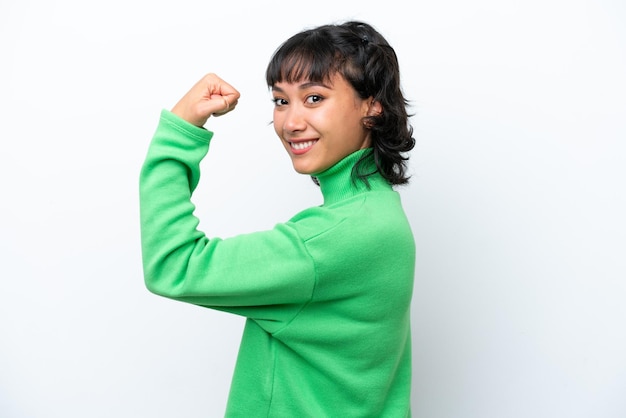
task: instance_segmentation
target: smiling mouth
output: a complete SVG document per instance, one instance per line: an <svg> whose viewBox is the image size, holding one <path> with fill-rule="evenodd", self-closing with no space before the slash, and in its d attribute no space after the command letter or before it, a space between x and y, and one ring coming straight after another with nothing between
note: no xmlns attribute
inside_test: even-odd
<svg viewBox="0 0 626 418"><path fill-rule="evenodd" d="M307 149L313 146L317 141L318 140L309 140L311 141L295 142L289 142L292 149L298 151L306 150Z"/></svg>

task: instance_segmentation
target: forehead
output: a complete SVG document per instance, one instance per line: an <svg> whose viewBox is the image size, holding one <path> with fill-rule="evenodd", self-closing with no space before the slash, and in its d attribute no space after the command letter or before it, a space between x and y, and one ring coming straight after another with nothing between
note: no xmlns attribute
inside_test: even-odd
<svg viewBox="0 0 626 418"><path fill-rule="evenodd" d="M333 74L342 70L345 59L338 55L334 48L322 48L318 45L312 45L306 42L299 42L281 50L275 55L268 66L266 74L267 81L270 86L282 81L295 82L307 80L312 81L325 81L332 77Z"/></svg>
<svg viewBox="0 0 626 418"><path fill-rule="evenodd" d="M346 80L340 73L335 72L325 79L320 81L307 78L291 81L278 81L272 87L271 85L272 90L283 91L286 89L293 89L304 90L312 88L337 89L351 88L350 84Z"/></svg>

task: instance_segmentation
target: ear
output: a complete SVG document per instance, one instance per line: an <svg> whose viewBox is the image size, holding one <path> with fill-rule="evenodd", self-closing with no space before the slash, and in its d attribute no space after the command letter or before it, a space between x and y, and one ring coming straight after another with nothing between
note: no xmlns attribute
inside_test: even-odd
<svg viewBox="0 0 626 418"><path fill-rule="evenodd" d="M367 102L366 115L364 118L364 125L366 129L371 129L374 123L372 119L369 118L377 116L382 114L382 106L380 102L375 100L370 97Z"/></svg>
<svg viewBox="0 0 626 418"><path fill-rule="evenodd" d="M381 114L382 114L382 106L380 102L371 98L370 97L368 109L367 116L377 116Z"/></svg>

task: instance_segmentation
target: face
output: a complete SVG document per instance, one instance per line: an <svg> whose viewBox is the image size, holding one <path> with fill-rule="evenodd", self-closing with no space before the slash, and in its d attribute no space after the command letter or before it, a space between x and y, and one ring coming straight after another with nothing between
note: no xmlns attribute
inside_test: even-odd
<svg viewBox="0 0 626 418"><path fill-rule="evenodd" d="M363 122L363 118L376 111L378 104L370 99L361 99L349 83L340 74L336 74L326 82L320 83L305 81L293 83L277 83L271 88L275 104L273 123L276 132L291 158L295 171L304 174L316 174L322 172L353 152L370 146L370 135Z"/></svg>

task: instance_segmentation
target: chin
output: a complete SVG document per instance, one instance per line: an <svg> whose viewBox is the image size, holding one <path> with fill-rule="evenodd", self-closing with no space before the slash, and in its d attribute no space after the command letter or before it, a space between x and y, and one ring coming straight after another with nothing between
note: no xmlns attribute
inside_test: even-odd
<svg viewBox="0 0 626 418"><path fill-rule="evenodd" d="M292 160L292 164L295 171L300 174L310 175L314 175L320 173L324 171L332 166L332 164L326 164L322 161L317 161L313 159L293 158Z"/></svg>
<svg viewBox="0 0 626 418"><path fill-rule="evenodd" d="M292 155L288 149L288 152L294 171L300 174L310 174L312 173L310 161L304 158Z"/></svg>
<svg viewBox="0 0 626 418"><path fill-rule="evenodd" d="M311 175L316 170L305 169L307 168L300 167L294 164L293 167L296 172L300 174L309 175Z"/></svg>

